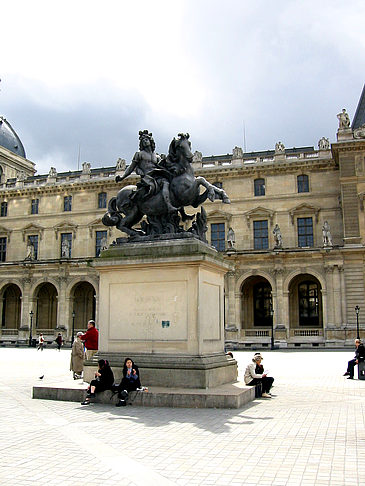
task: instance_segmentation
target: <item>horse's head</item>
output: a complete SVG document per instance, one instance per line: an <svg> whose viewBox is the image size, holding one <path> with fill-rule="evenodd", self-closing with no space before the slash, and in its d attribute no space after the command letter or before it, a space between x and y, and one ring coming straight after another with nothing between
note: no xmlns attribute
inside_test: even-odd
<svg viewBox="0 0 365 486"><path fill-rule="evenodd" d="M191 151L191 143L189 140L189 135L187 132L186 134L178 133L178 139L174 138L170 144L169 151L169 155L172 160L181 162L186 161L191 163L193 159L193 155Z"/></svg>

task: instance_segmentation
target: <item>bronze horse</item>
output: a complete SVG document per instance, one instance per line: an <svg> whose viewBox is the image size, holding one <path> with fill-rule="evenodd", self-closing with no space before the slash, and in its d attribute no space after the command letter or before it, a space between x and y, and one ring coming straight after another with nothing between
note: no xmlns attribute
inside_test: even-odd
<svg viewBox="0 0 365 486"><path fill-rule="evenodd" d="M169 191L172 205L178 209L174 213L169 212L163 199L162 191L146 199L137 197L131 198L137 190L137 186L129 185L122 188L115 197L111 198L108 205L108 211L103 217L102 221L107 226L116 226L119 230L132 236L145 235L145 231L132 228L139 223L146 214L149 227L153 229L151 234L172 233L180 231L179 226L180 219L178 211L183 221L194 217L185 214L184 206L198 207L207 199L213 200L217 198L221 199L223 203L231 203L224 190L211 184L203 177L195 177L191 163L193 159L189 134L178 134L178 140L174 138L170 144L168 156L160 163L161 167L171 175ZM204 186L206 190L200 195L200 186Z"/></svg>

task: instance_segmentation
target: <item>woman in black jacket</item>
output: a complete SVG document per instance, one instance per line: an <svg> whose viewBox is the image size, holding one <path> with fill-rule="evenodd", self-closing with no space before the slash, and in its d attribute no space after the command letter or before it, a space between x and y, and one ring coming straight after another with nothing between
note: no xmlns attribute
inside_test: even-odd
<svg viewBox="0 0 365 486"><path fill-rule="evenodd" d="M90 398L95 397L95 394L106 390L111 389L114 382L114 375L112 370L107 360L102 359L98 361L98 370L95 374L95 379L91 381L87 391L86 399L82 403L82 405L86 405L90 403Z"/></svg>
<svg viewBox="0 0 365 486"><path fill-rule="evenodd" d="M124 362L123 371L123 376L121 381L118 387L118 395L119 401L115 406L125 406L128 397L128 393L136 390L141 387L140 375L138 367L130 358L126 358Z"/></svg>

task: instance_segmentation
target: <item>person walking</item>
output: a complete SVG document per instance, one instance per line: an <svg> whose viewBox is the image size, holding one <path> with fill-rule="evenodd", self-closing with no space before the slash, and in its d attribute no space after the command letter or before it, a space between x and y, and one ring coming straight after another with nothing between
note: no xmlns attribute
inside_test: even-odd
<svg viewBox="0 0 365 486"><path fill-rule="evenodd" d="M247 366L245 372L244 378L245 384L249 386L253 386L262 383L262 398L271 398L270 390L274 381L274 377L268 377L264 371L264 367L261 363L263 358L260 353L255 353L252 363Z"/></svg>
<svg viewBox="0 0 365 486"><path fill-rule="evenodd" d="M95 326L95 320L89 320L87 325L87 329L86 333L81 335L79 339L84 342L86 350L86 359L89 360L97 353L98 349L98 331Z"/></svg>
<svg viewBox="0 0 365 486"><path fill-rule="evenodd" d="M73 373L74 380L81 378L83 370L84 354L84 345L80 338L82 336L82 332L78 332L72 346L71 355L70 365L70 369Z"/></svg>
<svg viewBox="0 0 365 486"><path fill-rule="evenodd" d="M55 338L55 343L56 341L58 351L60 351L61 347L63 343L63 339L61 333L58 333L58 335L56 339Z"/></svg>
<svg viewBox="0 0 365 486"><path fill-rule="evenodd" d="M44 338L42 333L40 333L38 340L38 346L37 350L39 350L43 351L44 345Z"/></svg>

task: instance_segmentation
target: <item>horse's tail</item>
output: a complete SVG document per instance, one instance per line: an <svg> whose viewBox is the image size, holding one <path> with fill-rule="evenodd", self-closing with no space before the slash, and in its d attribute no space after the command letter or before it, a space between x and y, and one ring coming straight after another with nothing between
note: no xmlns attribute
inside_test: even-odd
<svg viewBox="0 0 365 486"><path fill-rule="evenodd" d="M116 202L116 197L112 197L109 202L108 205L108 212L103 215L102 222L105 226L116 226L120 220L122 218L121 217L117 211Z"/></svg>

